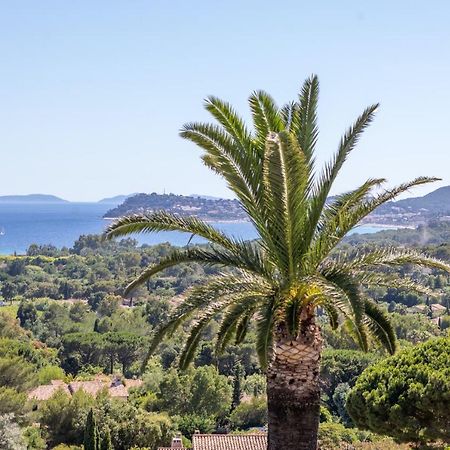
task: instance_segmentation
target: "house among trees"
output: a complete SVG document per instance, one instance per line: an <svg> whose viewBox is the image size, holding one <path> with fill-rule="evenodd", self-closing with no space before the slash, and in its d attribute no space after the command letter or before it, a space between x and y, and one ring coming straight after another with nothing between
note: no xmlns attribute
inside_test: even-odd
<svg viewBox="0 0 450 450"><path fill-rule="evenodd" d="M205 434L195 433L192 438L192 449L195 450L266 450L267 446L267 436L265 433L245 434L236 435L228 434ZM167 450L177 448L184 449L181 437L176 437L172 439L171 447L161 447L157 450Z"/></svg>
<svg viewBox="0 0 450 450"><path fill-rule="evenodd" d="M140 386L142 384L142 380L134 379L124 379L123 381L119 378L112 378L100 375L93 380L87 381L74 381L67 383L61 380L52 380L50 384L38 386L28 393L28 400L35 401L44 401L50 399L58 390L62 390L68 395L72 395L80 389L86 393L95 396L103 390L107 390L108 394L112 397L127 400L129 395L129 389Z"/></svg>

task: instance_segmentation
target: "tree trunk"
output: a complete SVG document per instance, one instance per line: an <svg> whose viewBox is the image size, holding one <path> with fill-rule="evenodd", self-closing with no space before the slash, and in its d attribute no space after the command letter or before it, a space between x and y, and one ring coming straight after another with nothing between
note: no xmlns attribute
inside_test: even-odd
<svg viewBox="0 0 450 450"><path fill-rule="evenodd" d="M295 338L289 336L282 324L275 331L272 355L267 372L268 416L268 450L317 450L318 430L320 415L320 397L319 380L322 340L319 326L315 324L312 314L301 322L299 335Z"/></svg>

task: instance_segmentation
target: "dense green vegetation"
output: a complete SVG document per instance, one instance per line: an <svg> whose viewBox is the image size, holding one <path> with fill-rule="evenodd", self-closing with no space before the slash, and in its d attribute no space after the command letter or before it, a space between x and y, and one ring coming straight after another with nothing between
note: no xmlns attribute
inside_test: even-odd
<svg viewBox="0 0 450 450"><path fill-rule="evenodd" d="M397 354L374 365L364 371L347 397L347 408L355 423L360 427L385 434L390 434L400 441L424 443L437 440L450 441L450 337L431 340L411 348L407 348Z"/></svg>
<svg viewBox="0 0 450 450"><path fill-rule="evenodd" d="M186 332L183 327L164 344L140 371L154 327L164 320L188 287L218 273L212 268L205 270L195 264L169 269L134 294L132 306L123 305L122 288L148 261L157 262L172 250L168 244L151 247L137 247L135 241L104 242L97 236L83 236L69 249L32 246L25 257L2 256L0 274L2 294L7 305L0 308L0 438L15 445L20 442L32 449L43 449L48 445L82 445L87 415L92 407L101 439L110 439L114 450L138 446L154 448L161 444L168 444L173 433L178 429L188 439L196 429L206 432L230 430L246 430L267 424L265 383L254 348L255 328L251 327L245 340L240 345L231 345L221 357L215 355L212 337L219 324L214 320L205 330L192 368L182 374L176 367ZM327 347L322 358L322 438L330 448L337 448L340 442L376 441L381 439L369 433L357 431L345 408L347 395L364 369L384 357L381 349L369 354L359 351L350 331L345 329L334 330L320 318ZM409 304L427 306L427 295L414 295L414 302L402 292L381 288L367 290L367 294L392 311L394 328L402 346L406 347L446 333L427 312L412 313ZM143 385L134 389L126 405L101 393L97 399L81 391L70 397L61 392L44 402L27 402L27 391L56 379L68 381L93 379L97 373L143 378ZM414 271L414 276L426 281L433 294L428 303L436 302L445 306L448 297L448 280L433 272ZM426 247L430 253L441 252L442 246ZM67 296L67 286L77 286ZM445 313L439 322L445 325ZM40 428L33 426L36 421L42 424Z"/></svg>

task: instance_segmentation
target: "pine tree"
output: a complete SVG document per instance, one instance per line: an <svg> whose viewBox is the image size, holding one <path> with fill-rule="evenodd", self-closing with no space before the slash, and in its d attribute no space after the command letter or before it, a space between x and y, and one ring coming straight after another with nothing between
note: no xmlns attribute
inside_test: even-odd
<svg viewBox="0 0 450 450"><path fill-rule="evenodd" d="M98 430L92 408L91 408L89 412L87 417L86 422L84 433L84 450L99 450L99 441Z"/></svg>
<svg viewBox="0 0 450 450"><path fill-rule="evenodd" d="M94 324L94 326L93 331L95 332L99 332L99 320L100 319L96 318Z"/></svg>
<svg viewBox="0 0 450 450"><path fill-rule="evenodd" d="M109 427L106 427L105 430L104 436L101 442L100 449L101 450L113 450L112 444L111 441L111 437Z"/></svg>

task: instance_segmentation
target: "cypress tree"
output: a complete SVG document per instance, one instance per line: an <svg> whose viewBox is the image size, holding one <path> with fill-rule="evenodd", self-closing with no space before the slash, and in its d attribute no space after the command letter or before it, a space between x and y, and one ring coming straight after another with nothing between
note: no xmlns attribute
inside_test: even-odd
<svg viewBox="0 0 450 450"><path fill-rule="evenodd" d="M240 362L236 362L233 371L233 393L231 410L233 411L236 407L240 404L242 395L242 381L244 374L244 370L242 365Z"/></svg>
<svg viewBox="0 0 450 450"><path fill-rule="evenodd" d="M86 421L84 433L84 450L99 450L99 441L98 430L92 408L91 408L88 414Z"/></svg>
<svg viewBox="0 0 450 450"><path fill-rule="evenodd" d="M101 450L113 450L112 444L111 441L111 437L109 427L106 427L105 429L104 436L101 442L100 449Z"/></svg>

